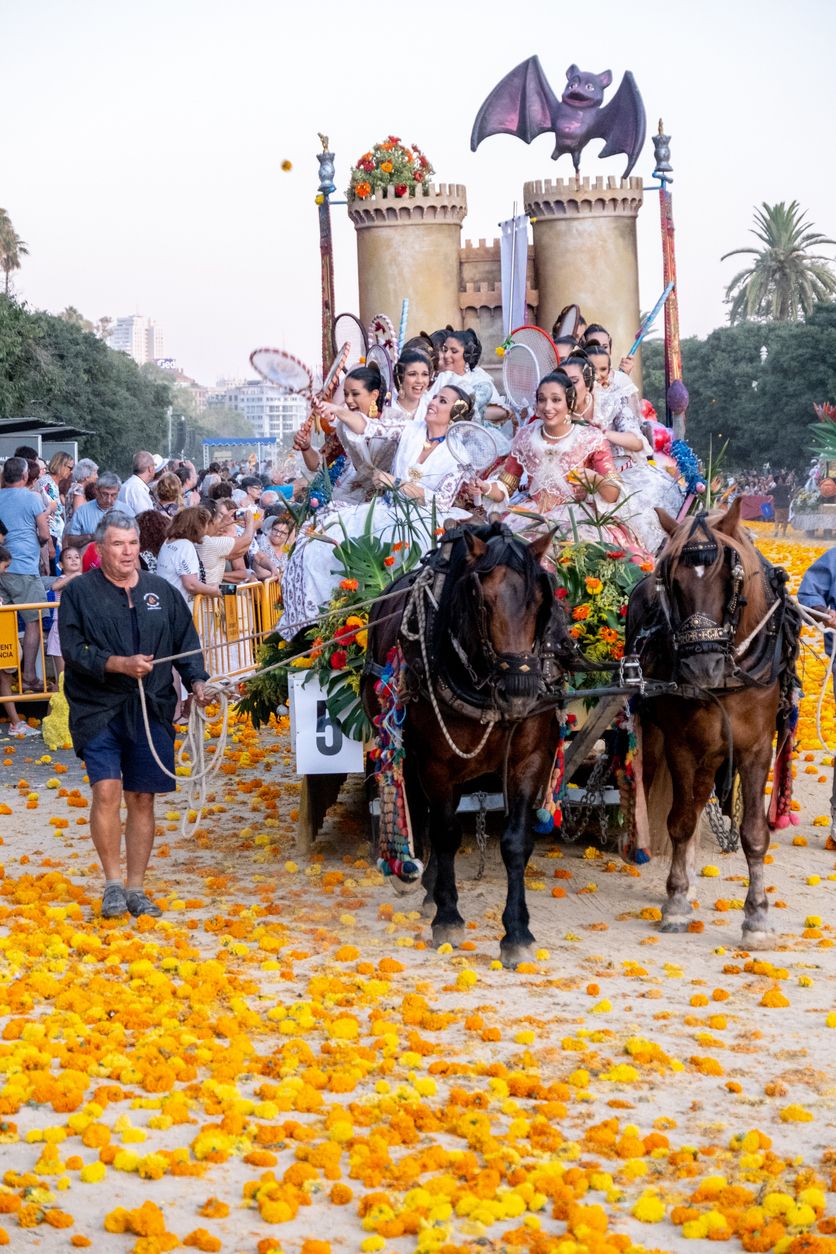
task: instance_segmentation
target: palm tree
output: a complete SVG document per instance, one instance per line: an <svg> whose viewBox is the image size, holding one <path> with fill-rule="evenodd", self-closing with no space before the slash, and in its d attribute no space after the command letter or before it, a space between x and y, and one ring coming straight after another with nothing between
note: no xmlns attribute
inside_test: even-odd
<svg viewBox="0 0 836 1254"><path fill-rule="evenodd" d="M754 262L735 276L726 289L725 301L730 304L729 319L731 324L751 319L795 322L807 316L818 302L832 298L836 292L836 277L827 258L810 252L823 246L836 245L836 241L815 232L797 202L783 203L772 205L765 203L755 213L755 228L750 231L764 246L736 249L723 255L722 260L737 254L754 254Z"/></svg>
<svg viewBox="0 0 836 1254"><path fill-rule="evenodd" d="M21 258L28 255L28 249L25 243L16 233L6 210L0 208L0 265L5 275L5 294L8 298L9 293L11 272L20 268L21 264Z"/></svg>

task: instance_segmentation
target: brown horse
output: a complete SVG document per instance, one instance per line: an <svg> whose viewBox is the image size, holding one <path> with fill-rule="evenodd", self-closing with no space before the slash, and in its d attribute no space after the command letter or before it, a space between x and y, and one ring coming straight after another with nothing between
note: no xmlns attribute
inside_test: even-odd
<svg viewBox="0 0 836 1254"><path fill-rule="evenodd" d="M629 602L626 651L638 654L645 678L677 683L676 693L643 698L638 704L643 782L646 796L657 775L668 770L674 789L666 826L673 848L661 929L666 932L686 931L693 917L688 897L695 856L697 821L715 786L722 797L736 773L740 776L744 811L740 838L749 869L749 887L744 907L743 938L749 948L766 947L770 933L763 864L769 841L764 798L775 730L782 731L787 717L797 643L797 626L784 592L785 574L762 559L739 525L739 500L723 515L699 515L678 524L661 510L656 510L669 539L658 560L656 572L636 587Z"/></svg>
<svg viewBox="0 0 836 1254"><path fill-rule="evenodd" d="M414 572L392 585L403 589L403 599L389 597L371 609L367 669L362 682L363 701L371 718L380 711L373 683L395 643L400 643L408 670L404 731L406 795L415 831L426 814L434 866L434 884L425 875L425 885L434 896L433 943L461 941L465 923L459 911L454 862L462 837L456 812L467 783L486 775L499 776L505 791L507 821L499 843L508 879L500 948L503 964L512 967L527 957L533 944L523 876L533 847L534 812L546 795L559 737L553 692L562 661L573 653L559 601L554 597L551 579L538 564L552 537L546 536L529 545L498 524L452 531L418 574Z"/></svg>

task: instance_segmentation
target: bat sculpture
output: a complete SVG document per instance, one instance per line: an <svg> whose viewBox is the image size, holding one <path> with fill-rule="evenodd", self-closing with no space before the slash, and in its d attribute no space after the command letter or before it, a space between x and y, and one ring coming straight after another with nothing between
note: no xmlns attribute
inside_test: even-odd
<svg viewBox="0 0 836 1254"><path fill-rule="evenodd" d="M628 157L625 178L634 167L645 139L646 121L643 103L631 72L625 73L617 92L608 104L603 103L604 90L613 82L610 70L598 74L582 71L574 64L567 71L567 85L560 100L554 95L537 57L533 56L517 66L490 93L477 114L471 137L472 152L486 137L497 134L512 134L528 143L544 132L554 131L557 144L551 157L555 160L570 152L577 175L582 149L596 137L607 141L599 156L609 157L623 152Z"/></svg>

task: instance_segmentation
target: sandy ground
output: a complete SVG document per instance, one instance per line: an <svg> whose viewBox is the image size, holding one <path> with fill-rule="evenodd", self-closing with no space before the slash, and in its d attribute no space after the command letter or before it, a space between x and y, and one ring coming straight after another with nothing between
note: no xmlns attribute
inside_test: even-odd
<svg viewBox="0 0 836 1254"><path fill-rule="evenodd" d="M630 872L614 854L540 842L526 883L539 959L523 972L496 970L505 880L493 839L482 881L472 837L459 858L461 909L469 924L466 950L436 953L418 896L396 897L371 865L359 788L347 787L309 861L293 855L297 794L286 731L237 728L228 752L228 770L194 838L180 837L175 798L163 801L149 887L167 911L158 923L99 920L101 883L86 824L88 790L74 757L17 742L4 758L0 904L0 1151L0 1222L13 1250L64 1251L85 1237L96 1251L173 1249L159 1228L195 1248L237 1251L480 1250L710 1249L726 1239L737 1250L748 1213L749 1248L807 1251L830 1248L791 1240L829 1228L836 1163L836 909L836 854L825 849L827 828L813 823L829 809L829 758L807 748L798 761L799 825L776 834L767 875L776 948L753 955L739 948L746 861L704 841L696 865L717 870L695 882L694 932L671 937L657 932L666 868L661 861ZM127 1220L134 1234L104 1231L106 1214L148 1201L162 1213ZM200 1213L209 1198L220 1199L213 1218Z"/></svg>

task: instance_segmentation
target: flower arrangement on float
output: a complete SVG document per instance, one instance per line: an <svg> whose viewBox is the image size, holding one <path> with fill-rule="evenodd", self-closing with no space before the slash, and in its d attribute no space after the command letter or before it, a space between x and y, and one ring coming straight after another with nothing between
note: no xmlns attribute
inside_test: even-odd
<svg viewBox="0 0 836 1254"><path fill-rule="evenodd" d="M631 556L625 550L603 541L579 541L562 546L556 562L556 597L563 602L569 625L569 631L587 662L607 665L620 661L624 654L624 640L628 601L631 591L652 568L653 564ZM596 687L608 681L606 676L594 671L575 675L577 687Z"/></svg>
<svg viewBox="0 0 836 1254"><path fill-rule="evenodd" d="M288 702L288 674L304 671L318 676L329 714L348 738L369 740L373 732L360 698L360 682L366 656L368 617L372 602L396 579L416 566L425 547L427 526L408 497L396 499L396 521L392 538L384 539L373 533L374 505L370 506L362 535L337 541L312 529L311 540L334 545L334 558L344 574L317 623L291 644L274 634L259 651L257 673L246 682L246 692L238 708L249 715L256 727L269 722L277 707ZM435 531L434 517L429 525Z"/></svg>
<svg viewBox="0 0 836 1254"><path fill-rule="evenodd" d="M419 190L427 186L434 172L434 168L420 148L416 145L407 146L402 143L399 137L391 135L361 156L351 170L350 181L346 194L349 201L368 199L386 187L392 187L396 197L414 196Z"/></svg>

